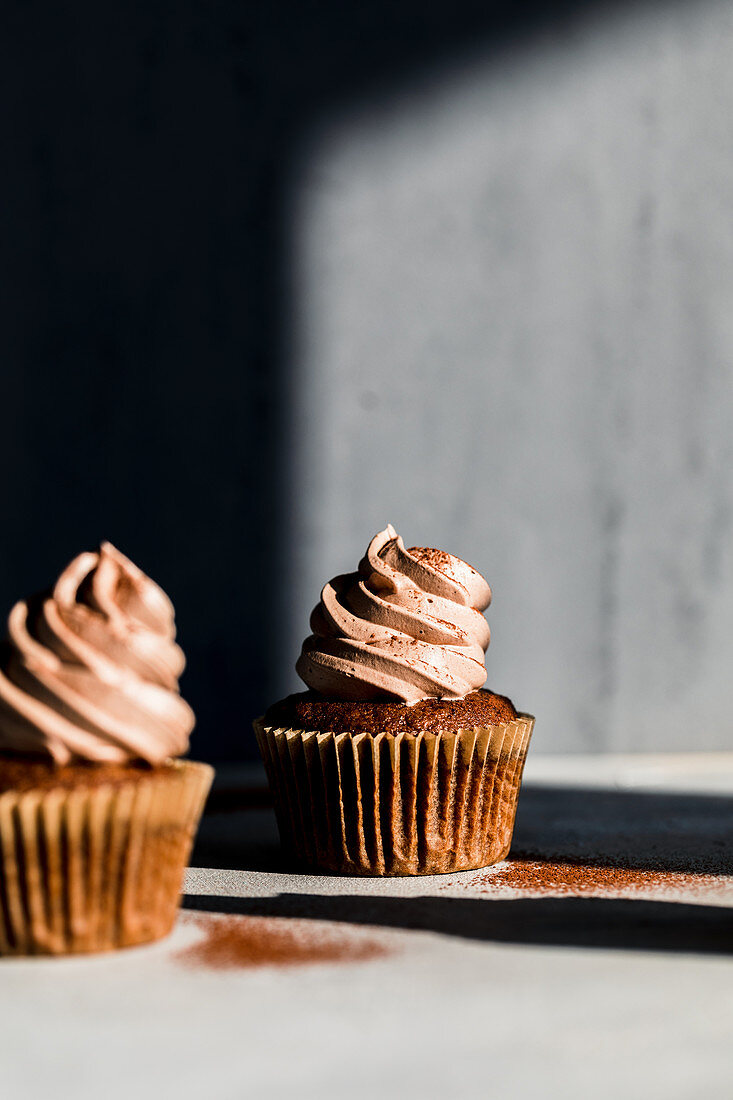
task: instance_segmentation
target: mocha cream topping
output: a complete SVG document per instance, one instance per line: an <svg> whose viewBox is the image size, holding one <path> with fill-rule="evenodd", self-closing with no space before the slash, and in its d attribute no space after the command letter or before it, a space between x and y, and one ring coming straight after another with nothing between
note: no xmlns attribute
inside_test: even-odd
<svg viewBox="0 0 733 1100"><path fill-rule="evenodd" d="M312 634L305 642L295 669L308 686L329 697L358 700L388 697L411 703L429 697L460 698L482 686L486 677L484 654L490 639L489 626L481 612L490 604L491 592L484 578L459 558L435 549L416 547L406 550L402 540L390 525L372 540L357 573L339 576L326 584L311 618Z"/></svg>
<svg viewBox="0 0 733 1100"><path fill-rule="evenodd" d="M167 594L110 544L104 542L97 553L82 553L64 570L51 591L15 605L8 618L8 637L0 652L0 751L49 756L61 765L77 759L101 763L142 759L154 765L186 751L195 716L178 692L178 680L186 661L175 641L174 611Z"/></svg>

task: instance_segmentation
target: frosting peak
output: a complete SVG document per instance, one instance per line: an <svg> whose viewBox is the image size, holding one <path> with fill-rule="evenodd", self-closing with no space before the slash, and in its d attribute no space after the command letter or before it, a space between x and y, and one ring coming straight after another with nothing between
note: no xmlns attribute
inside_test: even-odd
<svg viewBox="0 0 733 1100"><path fill-rule="evenodd" d="M75 759L103 763L142 759L154 764L186 752L195 716L178 693L178 679L186 663L182 652L175 642L174 608L164 591L107 541L96 552L81 553L66 567L51 590L16 604L8 617L8 638L0 650L0 751L47 755L61 765Z"/></svg>
<svg viewBox="0 0 733 1100"><path fill-rule="evenodd" d="M372 539L357 572L339 576L326 584L311 617L312 634L305 642L295 669L309 687L325 695L357 701L389 696L410 703L429 697L460 698L482 686L486 677L484 654L490 639L489 626L481 612L490 604L491 590L482 576L464 561L440 550L424 547L407 548L391 524Z"/></svg>

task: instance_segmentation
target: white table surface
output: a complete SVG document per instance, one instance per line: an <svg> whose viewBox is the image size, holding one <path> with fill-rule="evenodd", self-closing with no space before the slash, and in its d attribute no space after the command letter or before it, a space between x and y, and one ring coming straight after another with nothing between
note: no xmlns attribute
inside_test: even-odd
<svg viewBox="0 0 733 1100"><path fill-rule="evenodd" d="M53 960L0 960L0 1096L2 1100L204 1098L399 1098L490 1097L529 1100L546 1097L690 1100L733 1096L733 754L677 757L530 757L518 815L513 856L543 864L562 859L590 868L588 883L580 891L566 885L552 897L507 884L509 868L417 879L355 879L297 874L282 863L271 810L261 804L256 768L224 773L187 875L185 906L173 935L163 943L106 956ZM197 950L218 920L264 937L285 934L293 944L335 946L354 961L216 967ZM608 890L596 870L611 864L629 871L660 868L672 876Z"/></svg>

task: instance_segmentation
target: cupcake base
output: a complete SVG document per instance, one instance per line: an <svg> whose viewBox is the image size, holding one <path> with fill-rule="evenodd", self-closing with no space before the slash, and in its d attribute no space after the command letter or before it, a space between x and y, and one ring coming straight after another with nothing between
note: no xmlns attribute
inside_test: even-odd
<svg viewBox="0 0 733 1100"><path fill-rule="evenodd" d="M271 786L282 844L300 863L315 869L350 875L395 876L448 873L487 866L504 858L511 844L518 793L534 718L521 714L505 724L446 733L335 733L276 728L256 720L254 727Z"/></svg>
<svg viewBox="0 0 733 1100"><path fill-rule="evenodd" d="M0 794L0 955L59 955L98 952L155 941L168 934L175 920L183 876L195 833L214 772L208 765L176 760L143 776L134 771L129 780L102 785L80 779L78 786L10 791Z"/></svg>

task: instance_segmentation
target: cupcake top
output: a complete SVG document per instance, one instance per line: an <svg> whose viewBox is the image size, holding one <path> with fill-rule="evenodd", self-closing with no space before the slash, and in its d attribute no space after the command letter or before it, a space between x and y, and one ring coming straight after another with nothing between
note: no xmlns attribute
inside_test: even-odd
<svg viewBox="0 0 733 1100"><path fill-rule="evenodd" d="M102 764L144 761L154 765L186 752L195 716L178 692L178 680L186 661L175 640L174 609L164 591L107 541L97 551L79 554L60 575L53 589L16 604L8 616L8 637L0 649L0 751L49 758L59 765L80 761Z"/></svg>
<svg viewBox="0 0 733 1100"><path fill-rule="evenodd" d="M424 547L405 548L401 538L390 525L372 539L357 572L338 576L325 585L311 619L312 635L306 639L295 669L308 687L330 698L366 701L385 697L412 704L427 698L461 698L481 687L486 677L484 654L490 639L489 626L481 612L490 604L491 590L482 576L464 561L442 551Z"/></svg>
<svg viewBox="0 0 733 1100"><path fill-rule="evenodd" d="M275 728L326 731L334 733L367 733L373 735L385 732L391 734L454 733L469 729L507 724L519 716L509 698L482 689L468 694L460 699L445 699L428 698L407 706L403 702L393 699L362 701L327 699L312 692L293 694L271 706L265 716L263 725Z"/></svg>

